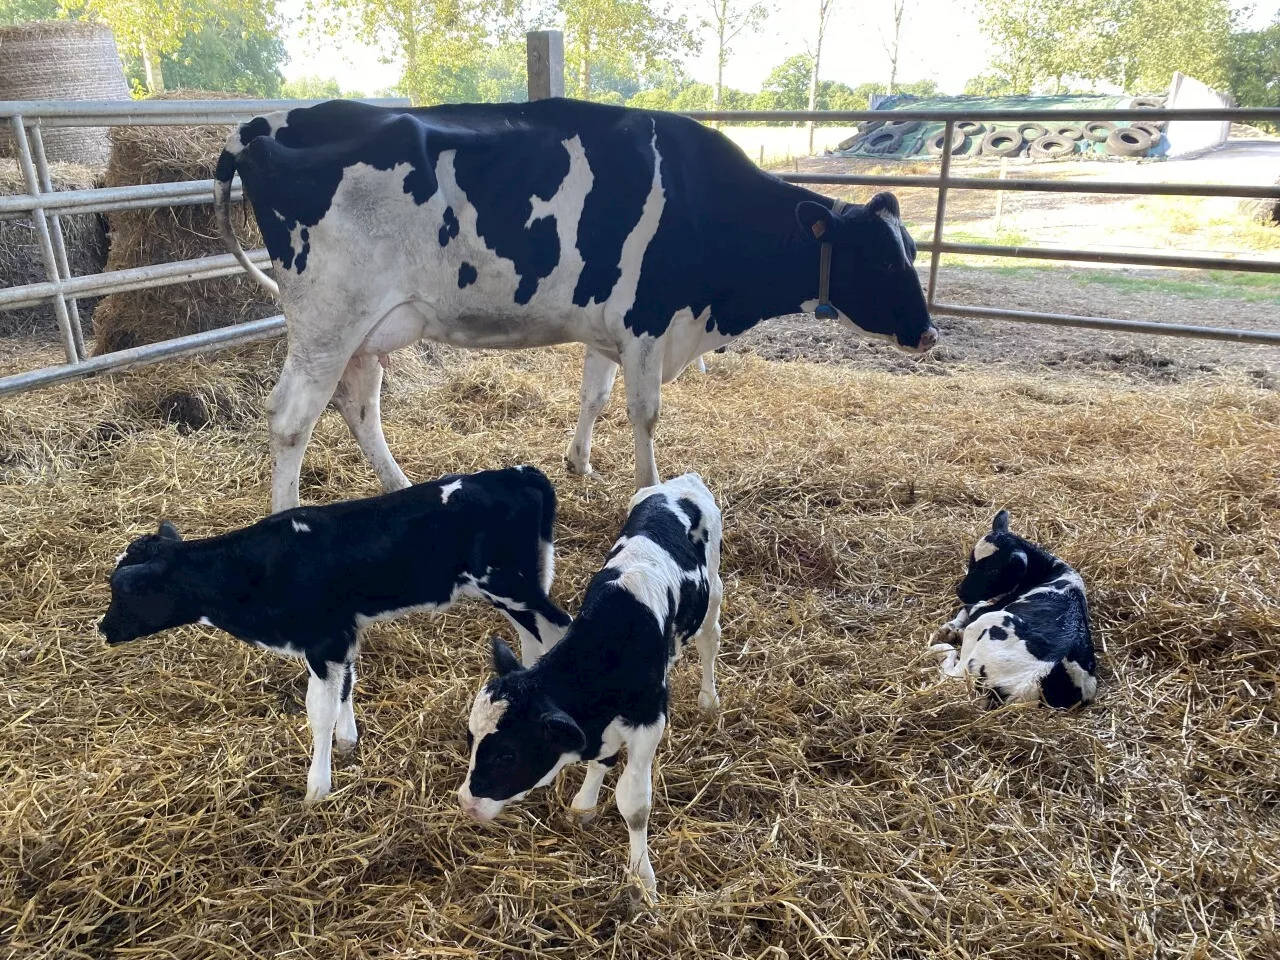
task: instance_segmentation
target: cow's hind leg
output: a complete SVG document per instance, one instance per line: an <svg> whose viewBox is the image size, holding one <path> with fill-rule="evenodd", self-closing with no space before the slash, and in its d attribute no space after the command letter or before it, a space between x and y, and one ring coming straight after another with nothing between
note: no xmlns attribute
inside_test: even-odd
<svg viewBox="0 0 1280 960"><path fill-rule="evenodd" d="M333 397L333 403L344 418L362 451L370 461L385 491L389 492L406 488L411 484L395 460L388 447L382 427L380 411L380 388L383 377L383 368L375 356L356 354L348 363Z"/></svg>
<svg viewBox="0 0 1280 960"><path fill-rule="evenodd" d="M635 455L635 482L638 489L658 484L660 480L654 450L654 435L660 412L662 374L661 359L651 339L648 343L638 339L623 357L628 416L633 432Z"/></svg>
<svg viewBox="0 0 1280 960"><path fill-rule="evenodd" d="M280 378L270 396L267 406L272 462L272 512L278 512L298 506L300 475L304 454L316 423L332 396L346 362L347 356L303 360L291 349L284 363Z"/></svg>
<svg viewBox="0 0 1280 960"><path fill-rule="evenodd" d="M619 365L590 347L586 347L585 351L583 379L580 396L580 413L574 439L566 456L566 465L573 474L591 475L590 453L595 422L609 401Z"/></svg>

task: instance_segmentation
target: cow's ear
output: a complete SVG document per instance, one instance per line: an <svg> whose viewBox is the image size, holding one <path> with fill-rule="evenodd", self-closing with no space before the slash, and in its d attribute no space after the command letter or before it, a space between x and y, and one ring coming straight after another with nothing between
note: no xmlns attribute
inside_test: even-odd
<svg viewBox="0 0 1280 960"><path fill-rule="evenodd" d="M867 213L878 214L882 211L890 213L894 218L901 218L899 203L895 195L889 192L881 192L872 197L867 206Z"/></svg>
<svg viewBox="0 0 1280 960"><path fill-rule="evenodd" d="M1002 509L996 515L993 520L992 527L993 534L1007 534L1009 530L1010 516L1008 510Z"/></svg>
<svg viewBox="0 0 1280 960"><path fill-rule="evenodd" d="M541 716L541 722L551 742L563 753L581 753L585 746L585 735L574 719L564 711L557 708L552 708Z"/></svg>
<svg viewBox="0 0 1280 960"><path fill-rule="evenodd" d="M816 239L821 240L825 239L830 240L829 234L834 224L831 211L821 204L813 201L802 201L796 208L797 219L803 229Z"/></svg>
<svg viewBox="0 0 1280 960"><path fill-rule="evenodd" d="M164 520L160 522L156 535L163 539L174 541L182 541L182 536L172 522L168 520Z"/></svg>
<svg viewBox="0 0 1280 960"><path fill-rule="evenodd" d="M509 646L499 636L495 635L491 637L491 646L494 672L500 677L521 669L522 666Z"/></svg>

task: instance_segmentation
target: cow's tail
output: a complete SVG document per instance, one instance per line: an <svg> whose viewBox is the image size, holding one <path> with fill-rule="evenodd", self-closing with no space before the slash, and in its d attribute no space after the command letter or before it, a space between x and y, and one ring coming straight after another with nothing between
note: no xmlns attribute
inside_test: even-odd
<svg viewBox="0 0 1280 960"><path fill-rule="evenodd" d="M242 266L245 271L273 295L278 296L279 290L277 283L251 261L236 237L231 219L231 191L240 152L243 148L241 133L238 128L230 136L217 164L214 189L214 205L220 234L228 250Z"/></svg>

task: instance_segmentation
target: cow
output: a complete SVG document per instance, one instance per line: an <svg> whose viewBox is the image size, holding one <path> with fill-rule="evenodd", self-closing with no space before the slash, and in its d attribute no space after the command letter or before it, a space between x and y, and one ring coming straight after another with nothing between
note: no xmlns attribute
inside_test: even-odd
<svg viewBox="0 0 1280 960"><path fill-rule="evenodd" d="M579 422L565 460L572 473L589 474L592 433L621 364L634 439L636 487L659 482L653 444L662 386L703 353L725 344L767 318L809 310L917 353L928 350L937 338L913 262L917 248L901 223L898 201L888 192L851 206L762 172L724 135L681 116L561 99L520 104L446 105L406 110L341 100L257 117L232 132L217 163L214 197L222 237L245 270L281 300L290 340L280 378L268 401L273 511L297 506L302 457L317 418L332 398L387 491L410 483L388 449L379 417L382 364L373 361L423 338L462 347L519 348L578 342L586 345ZM238 172L271 258L275 282L249 260L235 236L230 217L231 187Z"/></svg>
<svg viewBox="0 0 1280 960"><path fill-rule="evenodd" d="M955 618L934 633L931 650L940 657L941 673L947 677L971 677L992 703L1043 701L1051 707L1064 708L1092 701L1097 689L1096 663L1083 580L1075 570L1045 549L1011 532L1008 510L1001 510L994 518L990 533L979 539L969 557L966 575L956 589L964 606Z"/></svg>
<svg viewBox="0 0 1280 960"><path fill-rule="evenodd" d="M382 496L282 512L223 536L185 541L171 522L162 521L157 532L134 540L119 558L110 579L111 603L98 628L112 646L187 624L212 626L259 647L305 661L310 675L305 705L314 743L305 802L312 805L331 792L331 747L336 733L338 752L349 753L356 746L357 732L352 702L359 635L367 624L422 610L443 611L461 596L485 599L502 612L518 631L524 663L530 665L561 638L571 619L547 597L554 571L555 493L547 477L531 466L450 476Z"/></svg>
<svg viewBox="0 0 1280 960"><path fill-rule="evenodd" d="M492 644L494 678L485 683L474 700L468 723L469 767L458 797L463 811L480 822L494 819L506 804L551 781L566 764L585 761L589 768L571 809L584 821L593 816L604 778L625 745L628 757L616 790L616 803L630 831L630 871L651 897L657 887L647 848L652 763L668 719L668 672L691 637L698 649L702 672L699 707L710 714L719 708L714 666L721 635L719 612L724 588L718 570L723 523L714 498L698 476L691 473L638 492L631 501L627 521L604 566L590 582L579 614L560 642L530 668L522 668L506 645L496 638Z"/></svg>

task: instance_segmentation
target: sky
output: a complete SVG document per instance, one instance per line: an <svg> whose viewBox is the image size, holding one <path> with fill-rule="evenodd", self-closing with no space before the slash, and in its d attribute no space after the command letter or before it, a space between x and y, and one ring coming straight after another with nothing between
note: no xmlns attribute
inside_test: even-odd
<svg viewBox="0 0 1280 960"><path fill-rule="evenodd" d="M903 27L899 65L899 82L934 79L945 93L960 93L967 79L985 70L984 43L973 4L967 0L909 0L909 11ZM837 0L837 7L826 32L821 77L855 86L864 82L889 80L889 60L884 46L892 0ZM290 59L283 71L288 80L307 75L334 76L344 90L355 89L368 93L392 85L398 77L397 65L380 63L380 53L351 42L338 49L303 36L297 23L304 0L282 0L280 10L290 22L284 36ZM775 12L754 35L739 38L725 71L727 85L756 92L771 69L791 55L807 51L806 43L816 31L817 0L772 0ZM706 42L702 52L684 64L694 79L709 82L715 77L714 49ZM1280 6L1280 0L1233 1L1233 7L1253 7L1253 22L1259 26L1271 22ZM677 6L693 14L704 0L676 0Z"/></svg>

